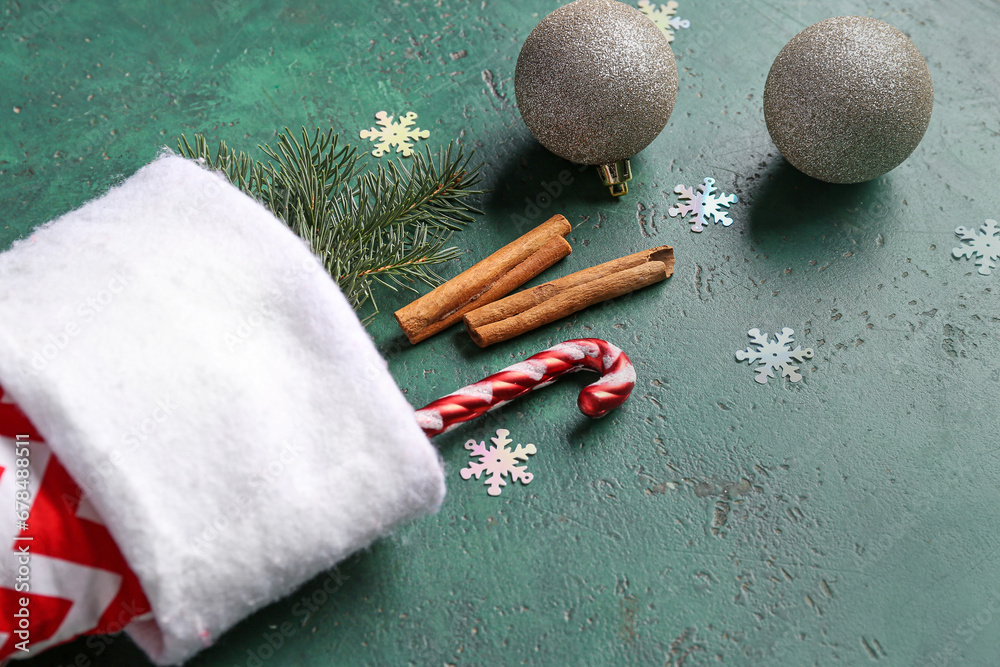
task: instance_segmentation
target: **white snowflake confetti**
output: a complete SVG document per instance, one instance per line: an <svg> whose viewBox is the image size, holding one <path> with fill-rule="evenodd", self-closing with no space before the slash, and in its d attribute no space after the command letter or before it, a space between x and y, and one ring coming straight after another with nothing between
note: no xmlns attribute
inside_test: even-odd
<svg viewBox="0 0 1000 667"><path fill-rule="evenodd" d="M967 244L954 248L952 252L955 258L965 257L970 258L977 257L975 264L979 267L978 272L983 275L989 275L1000 259L1000 229L996 220L988 219L980 229L981 233L977 234L972 230L961 226L956 229L956 234Z"/></svg>
<svg viewBox="0 0 1000 667"><path fill-rule="evenodd" d="M403 157L410 157L413 152L413 142L422 139L428 139L429 131L411 127L417 119L417 113L409 112L400 118L398 122L394 122L394 116L388 114L384 111L380 111L375 114L379 128L373 127L367 130L360 130L360 138L378 142L372 153L375 157L380 157L388 152L392 146L396 146L396 152L401 153Z"/></svg>
<svg viewBox="0 0 1000 667"><path fill-rule="evenodd" d="M674 38L674 30L682 29L686 29L690 27L690 21L685 19L681 19L675 16L679 4L675 1L671 0L665 4L661 4L658 8L647 0L639 0L638 5L639 10L649 18L652 22L658 26L667 38L668 42L673 42Z"/></svg>
<svg viewBox="0 0 1000 667"><path fill-rule="evenodd" d="M795 331L786 327L777 335L775 341L770 341L767 334L763 334L756 328L749 330L748 334L752 339L752 344L745 350L736 351L736 358L741 361L747 360L751 365L755 362L759 363L755 379L757 383L764 384L771 378L775 377L774 371L780 369L781 376L787 378L791 382L797 382L803 377L798 372L799 366L793 365L792 361L800 363L805 360L814 357L812 348L802 349L800 345L791 350L792 337Z"/></svg>
<svg viewBox="0 0 1000 667"><path fill-rule="evenodd" d="M695 189L680 184L675 187L674 192L679 195L681 199L687 201L668 208L668 212L671 217L693 215L690 221L695 225L691 228L691 232L701 232L710 215L716 223L721 223L728 228L733 222L721 208L727 208L732 204L737 202L737 196L733 194L716 195L715 180L711 178L705 178L704 183Z"/></svg>
<svg viewBox="0 0 1000 667"><path fill-rule="evenodd" d="M488 495L497 496L501 494L501 490L507 483L504 477L509 476L512 481L520 481L523 485L532 482L533 476L525 467L515 465L521 461L526 461L528 456L536 453L535 444L519 445L512 451L507 445L513 441L508 438L509 431L505 429L497 429L496 436L491 438L495 446L487 448L484 442L477 443L473 438L466 442L465 448L470 451L470 456L479 458L479 462L470 462L468 467L460 471L462 478L467 480L474 475L478 480L484 471L488 475L484 483L489 486Z"/></svg>

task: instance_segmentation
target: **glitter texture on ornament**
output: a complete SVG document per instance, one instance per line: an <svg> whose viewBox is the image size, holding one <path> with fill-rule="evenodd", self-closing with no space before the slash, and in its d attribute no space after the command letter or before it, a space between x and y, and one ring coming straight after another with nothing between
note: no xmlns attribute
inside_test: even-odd
<svg viewBox="0 0 1000 667"><path fill-rule="evenodd" d="M790 382L798 382L803 377L798 372L799 367L792 363L812 358L814 351L810 348L802 349L801 346L790 348L794 333L793 329L784 327L774 341L770 341L768 335L755 328L748 331L748 335L752 338L752 343L747 349L736 352L736 358L741 361L747 360L752 366L757 361L755 381L760 384L767 384L768 378L775 378L774 371L779 370L782 377L786 377Z"/></svg>
<svg viewBox="0 0 1000 667"><path fill-rule="evenodd" d="M721 223L727 227L733 224L733 219L729 218L723 208L727 208L738 201L737 196L733 194L716 194L715 179L711 178L705 178L703 184L692 188L679 184L675 187L674 192L679 195L681 200L687 200L669 208L668 212L671 217L684 216L691 214L692 232L702 232L709 216L717 223Z"/></svg>
<svg viewBox="0 0 1000 667"><path fill-rule="evenodd" d="M390 151L391 147L396 146L396 153L401 153L403 157L410 157L413 152L413 142L429 138L429 131L411 127L417 119L417 113L409 112L399 118L398 122L394 122L394 116L388 114L384 111L380 111L375 114L378 127L360 131L360 137L377 142L376 146L372 153L375 157L381 157Z"/></svg>
<svg viewBox="0 0 1000 667"><path fill-rule="evenodd" d="M989 275L1000 259L1000 229L996 220L987 219L978 234L971 229L964 227L957 227L955 232L966 244L953 249L952 253L955 258L965 257L970 259L976 257L975 264L979 267L978 272L983 275Z"/></svg>
<svg viewBox="0 0 1000 667"><path fill-rule="evenodd" d="M628 160L644 149L661 133L675 105L678 83L676 62L669 43L656 25L634 7L615 0L575 0L550 12L529 34L518 55L514 79L516 100L522 119L533 136L550 151L574 163L597 166L602 181L615 197L627 194L627 183L632 175Z"/></svg>
<svg viewBox="0 0 1000 667"><path fill-rule="evenodd" d="M675 0L657 6L647 0L638 0L638 9L652 21L663 33L666 37L668 42L674 42L674 30L690 28L690 21L686 19L681 19L675 16L678 4Z"/></svg>
<svg viewBox="0 0 1000 667"><path fill-rule="evenodd" d="M474 476L478 479L484 472L488 475L484 482L489 487L488 494L492 496L499 496L507 483L504 477L508 477L513 481L518 481L526 485L532 481L533 475L523 466L517 466L519 462L526 461L528 456L536 453L535 444L517 445L513 452L508 445L513 441L508 437L510 432L506 429L497 429L496 436L491 438L494 446L487 448L484 442L476 442L473 438L466 442L465 448L470 451L470 457L479 457L479 462L470 462L468 467L460 471L462 478L467 480Z"/></svg>

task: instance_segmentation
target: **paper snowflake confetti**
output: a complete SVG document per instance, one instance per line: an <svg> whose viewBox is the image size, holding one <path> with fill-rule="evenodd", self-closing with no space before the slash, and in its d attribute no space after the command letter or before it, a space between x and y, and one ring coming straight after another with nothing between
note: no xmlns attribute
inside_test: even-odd
<svg viewBox="0 0 1000 667"><path fill-rule="evenodd" d="M526 485L532 481L533 475L523 466L515 465L521 461L526 461L528 456L536 453L535 444L518 445L512 452L508 446L513 441L508 438L509 430L497 428L496 435L490 439L496 444L488 449L483 442L477 443L473 438L466 442L465 448L470 451L470 456L479 458L479 462L470 462L468 467L460 471L462 478L467 480L474 475L478 480L484 472L488 475L484 482L489 487L488 494L492 496L500 496L502 487L507 485L505 477L509 476L512 481L518 481Z"/></svg>
<svg viewBox="0 0 1000 667"><path fill-rule="evenodd" d="M978 272L983 275L989 275L1000 259L1000 229L996 220L988 219L980 229L981 234L977 234L972 230L961 226L956 228L955 233L967 244L954 248L952 252L955 258L965 257L970 258L977 257L975 264L979 267Z"/></svg>
<svg viewBox="0 0 1000 667"><path fill-rule="evenodd" d="M639 0L638 5L639 10L658 26L667 38L668 42L673 42L674 38L674 30L682 29L686 29L690 27L690 21L685 19L681 19L675 16L678 6L677 2L672 0L664 5L663 3L658 8L647 0Z"/></svg>
<svg viewBox="0 0 1000 667"><path fill-rule="evenodd" d="M410 157L413 152L413 142L429 138L429 131L411 127L417 119L417 113L409 112L399 118L399 122L394 122L394 116L388 114L384 111L380 111L375 114L379 128L374 127L360 131L360 138L378 142L372 153L375 157L380 157L388 152L392 146L396 146L396 152L401 153L403 157Z"/></svg>
<svg viewBox="0 0 1000 667"><path fill-rule="evenodd" d="M717 223L721 223L726 227L730 226L733 222L722 209L727 208L738 201L735 194L726 194L716 195L715 178L705 178L702 185L698 185L696 189L679 184L675 187L674 192L679 195L681 199L686 201L669 208L668 212L671 217L692 215L690 222L694 223L691 232L702 232L709 216Z"/></svg>
<svg viewBox="0 0 1000 667"><path fill-rule="evenodd" d="M757 373L755 381L761 384L766 384L769 378L774 378L774 370L780 370L781 376L787 378L791 382L797 382L803 377L798 372L799 366L793 365L792 361L800 363L805 360L814 357L812 348L802 349L800 345L791 350L792 338L795 332L790 328L784 327L776 337L776 341L770 341L767 334L763 334L756 328L749 330L748 334L752 339L752 344L745 350L736 351L736 358L741 361L747 360L751 365L756 361L760 365L755 369Z"/></svg>

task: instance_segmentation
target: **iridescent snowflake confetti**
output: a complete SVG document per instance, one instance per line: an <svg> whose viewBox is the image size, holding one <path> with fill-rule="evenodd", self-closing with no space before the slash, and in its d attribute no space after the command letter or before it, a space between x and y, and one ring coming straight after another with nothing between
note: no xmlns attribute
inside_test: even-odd
<svg viewBox="0 0 1000 667"><path fill-rule="evenodd" d="M685 19L681 19L675 16L679 4L675 1L671 0L665 4L661 4L658 8L647 0L639 0L638 5L639 10L658 26L667 38L668 42L673 42L674 38L674 30L682 29L686 29L690 27L690 21Z"/></svg>
<svg viewBox="0 0 1000 667"><path fill-rule="evenodd" d="M716 195L715 180L711 178L705 178L703 185L698 185L696 189L679 184L675 187L674 192L679 195L681 199L686 201L669 208L668 212L671 217L692 215L690 222L694 223L691 232L702 232L709 216L717 223L721 223L726 227L730 226L733 222L721 208L727 208L732 204L737 202L737 196L733 194L726 194Z"/></svg>
<svg viewBox="0 0 1000 667"><path fill-rule="evenodd" d="M400 118L398 122L394 122L394 116L388 114L384 111L380 111L375 114L379 128L374 127L360 131L360 138L378 142L372 153L375 157L380 157L388 152L392 146L396 146L396 152L401 153L403 157L410 157L413 152L413 142L422 139L428 139L429 131L411 127L417 119L417 113L409 112Z"/></svg>
<svg viewBox="0 0 1000 667"><path fill-rule="evenodd" d="M536 453L535 444L518 445L512 452L508 446L513 441L508 438L509 430L497 428L496 435L490 439L496 444L488 449L483 442L477 443L473 438L466 442L465 448L470 451L470 456L479 458L479 462L470 462L468 467L460 471L462 478L467 480L474 475L478 480L484 472L488 475L484 482L489 487L488 494L492 496L500 496L502 488L507 483L504 477L509 477L513 481L518 481L526 485L532 481L533 475L525 467L516 465L519 461L526 461L528 456Z"/></svg>
<svg viewBox="0 0 1000 667"><path fill-rule="evenodd" d="M975 264L979 267L978 272L983 275L989 275L1000 259L1000 229L996 220L988 219L980 229L981 234L976 234L973 230L963 227L957 227L955 233L967 244L954 248L952 252L955 258L977 258Z"/></svg>
<svg viewBox="0 0 1000 667"><path fill-rule="evenodd" d="M761 384L767 383L768 379L775 377L774 370L780 370L781 377L786 377L791 382L797 382L803 377L798 372L799 366L793 365L793 361L799 363L814 356L812 348L802 349L800 345L791 350L792 338L794 334L793 329L785 327L777 336L775 341L770 341L767 334L763 334L756 328L749 330L748 334L752 339L752 344L745 350L736 351L736 358L741 361L747 360L751 365L756 361L760 365L755 369L757 373L755 381Z"/></svg>

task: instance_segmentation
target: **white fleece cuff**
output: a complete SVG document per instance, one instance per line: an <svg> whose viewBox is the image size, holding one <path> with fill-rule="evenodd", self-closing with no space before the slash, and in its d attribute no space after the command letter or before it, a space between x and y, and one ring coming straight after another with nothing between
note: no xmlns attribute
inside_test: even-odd
<svg viewBox="0 0 1000 667"><path fill-rule="evenodd" d="M283 596L406 519L436 510L445 495L440 460L346 299L301 241L269 212L219 176L179 157L162 157L102 197L42 227L0 256L0 382L19 404L95 506L140 581L156 618L129 627L132 637L161 665L188 659L249 613Z"/></svg>

